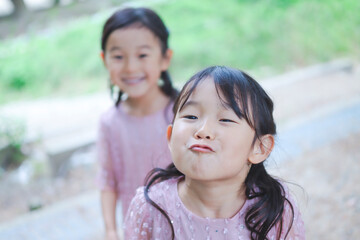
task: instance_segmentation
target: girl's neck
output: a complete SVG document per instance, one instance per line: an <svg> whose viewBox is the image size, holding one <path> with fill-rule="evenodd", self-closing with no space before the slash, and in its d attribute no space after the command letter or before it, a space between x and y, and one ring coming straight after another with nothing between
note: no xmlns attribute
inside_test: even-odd
<svg viewBox="0 0 360 240"><path fill-rule="evenodd" d="M237 214L246 201L245 190L245 186L238 183L223 183L202 182L189 180L180 181L178 187L179 197L187 208L196 215L206 218L230 218Z"/></svg>
<svg viewBox="0 0 360 240"><path fill-rule="evenodd" d="M161 88L158 88L153 91L151 91L140 97L136 98L129 98L125 100L125 101L121 103L124 110L127 114L134 116L141 117L152 114L164 108L169 102L169 97L164 94L160 89Z"/></svg>

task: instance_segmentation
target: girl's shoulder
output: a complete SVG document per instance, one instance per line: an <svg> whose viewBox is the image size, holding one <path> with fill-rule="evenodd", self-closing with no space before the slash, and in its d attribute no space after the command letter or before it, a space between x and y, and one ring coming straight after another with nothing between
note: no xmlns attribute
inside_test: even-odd
<svg viewBox="0 0 360 240"><path fill-rule="evenodd" d="M297 201L295 200L295 196L294 196L292 191L290 187L289 188L289 184L294 186L297 187L301 187L297 185L292 183L288 183L283 180L279 179L276 179L280 184L282 187L284 191L284 195L289 201L295 205L297 205Z"/></svg>
<svg viewBox="0 0 360 240"><path fill-rule="evenodd" d="M284 202L283 221L284 226L283 227L283 231L291 226L290 231L288 236L291 238L300 239L305 239L305 227L299 207L297 199L291 188L289 186L285 181L277 179L278 183L279 182L283 188L286 201ZM273 236L275 236L275 232L269 231L269 235L273 234ZM296 187L300 187L295 184L293 185ZM292 185L292 183L288 184ZM282 232L283 236L284 232Z"/></svg>
<svg viewBox="0 0 360 240"><path fill-rule="evenodd" d="M149 188L148 194L149 198L163 209L166 209L175 201L177 192L177 185L178 179L169 179L164 181L157 183ZM147 202L145 196L145 186L137 188L136 193L131 202L131 207L128 209L142 209L146 211L154 211L154 206Z"/></svg>
<svg viewBox="0 0 360 240"><path fill-rule="evenodd" d="M113 105L114 106L111 106L103 112L101 113L100 118L100 123L104 124L108 124L112 122L115 119L113 118L117 118L117 116L119 113L119 108Z"/></svg>
<svg viewBox="0 0 360 240"><path fill-rule="evenodd" d="M158 198L168 194L173 195L176 193L177 193L177 184L179 180L178 178L172 178L158 183L149 188L149 196L154 198Z"/></svg>
<svg viewBox="0 0 360 240"><path fill-rule="evenodd" d="M166 202L170 202L172 199L176 197L177 191L177 186L178 180L177 178L173 178L155 184L150 187L148 193L149 196L156 204L164 206ZM145 191L145 187L143 186L144 187L139 187L136 191L136 196L135 194L134 200L140 202L145 203L145 197L144 193Z"/></svg>
<svg viewBox="0 0 360 240"><path fill-rule="evenodd" d="M134 120L132 116L127 114L124 110L121 104L117 105L119 106L112 105L114 106L111 106L103 112L100 116L100 124L110 126L116 125L120 125L123 123L127 123L132 121L133 120Z"/></svg>
<svg viewBox="0 0 360 240"><path fill-rule="evenodd" d="M286 200L284 204L285 204L284 207L285 212L290 212L291 210L289 209L293 208L295 215L298 214L299 214L298 199L297 200L296 196L293 191L293 187L297 187L301 188L301 187L295 184L291 183L289 183L281 179L276 179L282 187L284 196ZM290 189L289 185L292 186Z"/></svg>
<svg viewBox="0 0 360 240"><path fill-rule="evenodd" d="M170 104L167 104L164 111L166 118L170 120L171 122L172 120L174 115L173 111L174 105L174 101L171 100L169 103Z"/></svg>
<svg viewBox="0 0 360 240"><path fill-rule="evenodd" d="M156 228L160 230L165 228L167 232L171 231L168 228L168 224L166 220L155 207L148 202L145 197L145 187L139 187L136 191L136 193L132 200L124 221L124 230L126 239L139 239L140 235L143 236L149 236L154 233L152 233L152 227L154 227L155 233L160 232L155 229ZM169 179L151 186L149 190L149 195L150 199L158 205L163 210L167 211L169 207L173 204L174 193L176 193L177 185L177 179ZM156 222L153 221L156 219Z"/></svg>
<svg viewBox="0 0 360 240"><path fill-rule="evenodd" d="M165 107L149 115L143 116L141 117L128 114L123 108L121 104L117 106L114 105L110 107L102 113L100 117L100 121L105 123L108 122L113 122L114 120L119 121L133 121L137 122L146 121L146 122L152 119L156 119L165 117L165 118L167 122L171 122L174 114L173 115L173 110L174 102L170 101Z"/></svg>

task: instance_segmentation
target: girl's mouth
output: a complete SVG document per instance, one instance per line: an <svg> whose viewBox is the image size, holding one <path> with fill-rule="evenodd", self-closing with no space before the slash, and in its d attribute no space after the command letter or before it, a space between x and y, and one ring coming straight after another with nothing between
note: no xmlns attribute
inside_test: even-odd
<svg viewBox="0 0 360 240"><path fill-rule="evenodd" d="M189 149L193 151L204 153L210 153L215 151L209 146L201 144L194 144L192 145L191 145Z"/></svg>
<svg viewBox="0 0 360 240"><path fill-rule="evenodd" d="M124 78L123 81L125 84L130 85L135 85L139 83L145 79L145 77L139 77L137 78Z"/></svg>

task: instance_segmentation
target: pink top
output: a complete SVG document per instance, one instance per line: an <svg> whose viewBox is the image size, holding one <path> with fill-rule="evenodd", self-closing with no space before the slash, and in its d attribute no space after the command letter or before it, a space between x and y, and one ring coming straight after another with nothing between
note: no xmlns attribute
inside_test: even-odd
<svg viewBox="0 0 360 240"><path fill-rule="evenodd" d="M166 132L167 126L171 123L173 116L172 110L173 102L166 107L166 108L145 117L137 117L129 115L124 112L121 104L117 107L113 106L101 116L97 143L98 157L100 165L100 171L98 175L98 184L101 190L112 190L117 192L118 197L122 202L123 214L125 215L131 200L135 193L137 188L144 185L144 180L149 171L155 167L160 167L164 168L171 163L171 157L166 138Z"/></svg>
<svg viewBox="0 0 360 240"><path fill-rule="evenodd" d="M180 179L170 179L157 184L151 187L150 198L166 211L173 225L175 232L175 239L214 239L218 240L225 239L250 239L250 232L246 227L244 220L247 208L257 200L255 199L247 200L242 208L234 217L226 219L217 219L203 218L195 215L186 208L179 197L177 189L177 184ZM154 207L145 201L144 192L144 188L139 188L135 196L132 201L125 219L125 239L129 240L134 239L140 240L144 239L165 240L171 239L171 229L165 217ZM287 239L295 240L296 239L305 239L305 230L303 221L296 205L290 196L290 200L294 208L294 220L293 225ZM291 220L292 215L289 205L285 205L284 224L283 229L287 230L287 226ZM274 226L270 231L267 236L269 240L276 239L276 229ZM280 238L283 239L286 233L284 230ZM289 197L286 189L287 199Z"/></svg>

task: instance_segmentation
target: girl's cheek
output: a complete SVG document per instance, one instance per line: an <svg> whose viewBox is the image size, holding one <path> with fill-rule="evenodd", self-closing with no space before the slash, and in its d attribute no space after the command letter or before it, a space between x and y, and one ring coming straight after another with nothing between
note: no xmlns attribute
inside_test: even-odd
<svg viewBox="0 0 360 240"><path fill-rule="evenodd" d="M186 124L180 121L176 121L178 122L175 122L173 128L173 132L180 133L180 135L182 131L187 129L187 128Z"/></svg>

